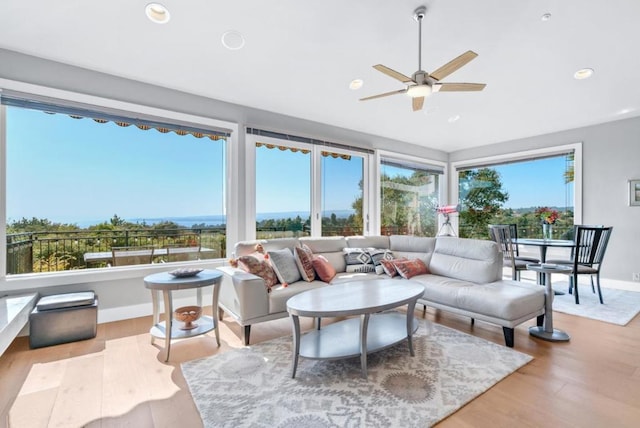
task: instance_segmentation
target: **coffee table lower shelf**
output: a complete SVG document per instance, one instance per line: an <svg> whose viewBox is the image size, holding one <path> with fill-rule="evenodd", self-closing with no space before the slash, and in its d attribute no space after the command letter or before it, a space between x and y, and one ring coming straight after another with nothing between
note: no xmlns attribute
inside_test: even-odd
<svg viewBox="0 0 640 428"><path fill-rule="evenodd" d="M361 356L360 332L361 324L360 316L328 325L320 330L314 330L304 334L300 338L299 356L311 359L341 359ZM379 351L394 345L407 339L407 315L399 312L386 312L371 315L369 319L366 343L367 347L366 352L367 354ZM418 329L417 319L413 318L412 334Z"/></svg>

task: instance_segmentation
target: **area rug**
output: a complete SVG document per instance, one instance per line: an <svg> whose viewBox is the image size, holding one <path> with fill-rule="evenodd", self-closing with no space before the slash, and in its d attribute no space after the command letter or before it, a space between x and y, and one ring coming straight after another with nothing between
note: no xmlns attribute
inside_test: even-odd
<svg viewBox="0 0 640 428"><path fill-rule="evenodd" d="M302 427L309 428L332 427L428 427L448 416L532 359L532 357L509 348L421 319L414 340L415 357L410 357L406 341L368 357L368 379L361 378L359 358L343 360L309 360L301 357L295 379L291 379L291 337L285 337L182 364L182 369L205 427Z"/></svg>
<svg viewBox="0 0 640 428"><path fill-rule="evenodd" d="M567 293L568 289L568 281L558 281L553 283L553 288L568 294L554 296L553 307L553 311L589 318L623 326L629 323L640 311L640 292L627 291L609 288L602 288L603 300L605 304L600 304L597 293L592 292L590 285L579 284L579 294L580 304L576 305L575 300L573 295Z"/></svg>

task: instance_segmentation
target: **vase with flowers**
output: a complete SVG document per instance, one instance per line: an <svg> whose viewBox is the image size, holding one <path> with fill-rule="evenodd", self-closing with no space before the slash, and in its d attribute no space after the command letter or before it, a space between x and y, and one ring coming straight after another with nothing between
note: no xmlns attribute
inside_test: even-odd
<svg viewBox="0 0 640 428"><path fill-rule="evenodd" d="M547 240L551 240L553 237L553 230L552 226L555 224L559 217L558 211L547 207L541 207L535 210L535 214L540 220L542 224L543 234L543 239Z"/></svg>

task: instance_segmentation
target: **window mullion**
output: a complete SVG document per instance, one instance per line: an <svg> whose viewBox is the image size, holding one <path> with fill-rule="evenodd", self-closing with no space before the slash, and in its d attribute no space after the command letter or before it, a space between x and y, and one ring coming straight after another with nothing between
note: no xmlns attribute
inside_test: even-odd
<svg viewBox="0 0 640 428"><path fill-rule="evenodd" d="M322 147L318 146L313 147L311 161L311 236L322 236L322 157L321 155Z"/></svg>

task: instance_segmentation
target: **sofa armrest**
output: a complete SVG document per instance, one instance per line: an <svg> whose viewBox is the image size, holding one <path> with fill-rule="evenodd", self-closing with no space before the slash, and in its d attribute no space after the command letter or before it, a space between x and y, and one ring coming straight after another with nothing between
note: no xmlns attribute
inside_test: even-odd
<svg viewBox="0 0 640 428"><path fill-rule="evenodd" d="M227 266L216 268L223 273L223 278L220 290L219 299L219 305L224 311L228 312L242 325L252 324L249 322L245 323L244 321L268 315L269 313L269 299L266 286L263 279L258 276L246 272L240 269Z"/></svg>

